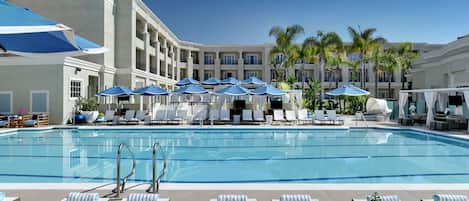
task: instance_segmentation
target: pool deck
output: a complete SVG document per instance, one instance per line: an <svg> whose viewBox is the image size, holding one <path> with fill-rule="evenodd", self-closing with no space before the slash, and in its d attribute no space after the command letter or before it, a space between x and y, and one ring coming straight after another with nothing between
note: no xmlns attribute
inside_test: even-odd
<svg viewBox="0 0 469 201"><path fill-rule="evenodd" d="M285 193L306 193L320 200L342 201L349 200L353 198L362 198L376 191L383 195L386 194L398 194L403 201L409 200L420 200L424 198L431 198L434 193L452 193L469 195L469 180L468 183L460 184L180 184L162 183L160 192L162 197L169 197L173 201L206 201L211 198L215 198L218 194L235 193L240 193L247 194L249 198L255 198L260 201L269 201L276 198ZM68 192L80 192L95 189L90 192L99 192L101 196L110 195L111 191L114 187L114 184L108 185L88 183L0 183L0 191L6 192L7 196L19 196L22 201L50 201L59 200L67 196ZM268 126L262 126L261 128L305 128L322 129L326 128L333 129L364 128L368 127L373 128L403 128L435 133L441 135L465 139L469 139L469 134L466 130L438 132L430 130L423 126L417 126L407 127L401 126L394 122L369 122L357 121L352 117L346 117L344 126L324 126L320 125L294 126L290 125ZM195 125L161 126L145 126L141 125L117 126L73 126L54 125L40 128L27 128L31 129L69 128L88 129L109 129L130 128L134 129L161 128L259 128L261 126L239 125L235 126L229 125L212 126L208 125L201 126ZM148 188L149 184L128 184L129 190L121 196L126 197L128 193L143 192ZM18 129L0 129L0 134L7 133Z"/></svg>

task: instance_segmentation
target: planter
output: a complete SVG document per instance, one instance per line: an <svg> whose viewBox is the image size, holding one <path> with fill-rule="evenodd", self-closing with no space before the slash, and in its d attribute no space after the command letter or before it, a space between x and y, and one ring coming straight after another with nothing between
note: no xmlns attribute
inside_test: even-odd
<svg viewBox="0 0 469 201"><path fill-rule="evenodd" d="M86 120L86 122L92 124L90 123L94 123L99 115L99 112L97 111L81 111L80 113L85 116Z"/></svg>

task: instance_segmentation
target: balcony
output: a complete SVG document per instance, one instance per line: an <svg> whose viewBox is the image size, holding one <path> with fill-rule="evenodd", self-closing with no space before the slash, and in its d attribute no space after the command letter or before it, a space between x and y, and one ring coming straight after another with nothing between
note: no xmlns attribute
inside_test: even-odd
<svg viewBox="0 0 469 201"><path fill-rule="evenodd" d="M260 60L254 61L250 61L244 60L244 64L247 65L262 65L262 61Z"/></svg>
<svg viewBox="0 0 469 201"><path fill-rule="evenodd" d="M238 63L238 61L236 60L226 60L222 59L221 62L222 65L237 65Z"/></svg>
<svg viewBox="0 0 469 201"><path fill-rule="evenodd" d="M204 63L206 65L214 65L214 60L205 60Z"/></svg>

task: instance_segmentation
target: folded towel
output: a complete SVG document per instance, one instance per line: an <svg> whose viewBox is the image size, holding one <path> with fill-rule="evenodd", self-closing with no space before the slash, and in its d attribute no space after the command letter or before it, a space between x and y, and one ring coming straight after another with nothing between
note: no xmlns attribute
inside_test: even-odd
<svg viewBox="0 0 469 201"><path fill-rule="evenodd" d="M395 195L381 195L378 197L382 200L380 201L400 201L400 200L399 196ZM367 197L367 201L371 201L373 197L370 195L368 196Z"/></svg>
<svg viewBox="0 0 469 201"><path fill-rule="evenodd" d="M217 199L217 201L247 201L247 197L246 195L238 194L240 195L236 194L222 194L224 195L219 195Z"/></svg>
<svg viewBox="0 0 469 201"><path fill-rule="evenodd" d="M468 201L468 197L464 195L460 195L444 194L435 194L433 197L434 201Z"/></svg>
<svg viewBox="0 0 469 201"><path fill-rule="evenodd" d="M134 194L129 194L128 199L128 201L158 201L159 197L159 194L144 194L132 193Z"/></svg>
<svg viewBox="0 0 469 201"><path fill-rule="evenodd" d="M68 196L67 201L99 201L99 197L98 193L86 193L74 192L70 192Z"/></svg>
<svg viewBox="0 0 469 201"><path fill-rule="evenodd" d="M280 196L280 201L311 201L312 199L310 195L306 194L284 194Z"/></svg>

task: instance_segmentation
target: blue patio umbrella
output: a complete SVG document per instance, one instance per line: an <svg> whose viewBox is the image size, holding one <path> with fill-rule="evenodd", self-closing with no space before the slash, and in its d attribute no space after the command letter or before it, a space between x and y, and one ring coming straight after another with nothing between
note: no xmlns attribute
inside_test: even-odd
<svg viewBox="0 0 469 201"><path fill-rule="evenodd" d="M206 80L201 82L203 85L213 85L211 86L219 85L221 81L218 79L211 77L213 78L210 78Z"/></svg>
<svg viewBox="0 0 469 201"><path fill-rule="evenodd" d="M264 85L266 84L265 82L261 80L256 77L252 76L253 77L249 77L249 78L242 81L243 84L260 85Z"/></svg>
<svg viewBox="0 0 469 201"><path fill-rule="evenodd" d="M279 96L284 95L287 93L279 89L274 87L271 85L265 85L267 86L262 86L255 89L251 91L251 94L256 95L266 95Z"/></svg>
<svg viewBox="0 0 469 201"><path fill-rule="evenodd" d="M176 86L181 86L192 85L196 85L200 83L198 81L191 78L182 78L184 79L180 80L176 83Z"/></svg>
<svg viewBox="0 0 469 201"><path fill-rule="evenodd" d="M134 93L129 88L122 86L114 86L110 88L102 91L97 94L97 96L125 96L134 95Z"/></svg>
<svg viewBox="0 0 469 201"><path fill-rule="evenodd" d="M239 85L232 85L216 91L215 93L219 95L228 95L237 96L246 95L250 94L250 90L247 89Z"/></svg>
<svg viewBox="0 0 469 201"><path fill-rule="evenodd" d="M369 95L370 93L370 92L354 86L350 84L347 84L340 87L327 92L326 93L327 95L334 96L343 96L341 95L348 96L356 96Z"/></svg>
<svg viewBox="0 0 469 201"><path fill-rule="evenodd" d="M209 93L209 91L199 86L195 85L189 85L182 87L175 90L171 93L178 94L204 94Z"/></svg>
<svg viewBox="0 0 469 201"><path fill-rule="evenodd" d="M225 79L220 81L221 84L226 85L236 85L240 84L240 81L233 77L230 77Z"/></svg>
<svg viewBox="0 0 469 201"><path fill-rule="evenodd" d="M151 86L144 87L133 91L133 93L137 95L148 96L164 95L168 95L169 94L165 89L158 87L154 85L149 85Z"/></svg>
<svg viewBox="0 0 469 201"><path fill-rule="evenodd" d="M75 34L71 28L39 15L26 8L19 7L9 2L0 0L0 12L2 16L0 19L0 51L25 56L42 56L45 54L59 56L77 56L87 54L99 54L105 52L106 49L86 39Z"/></svg>

